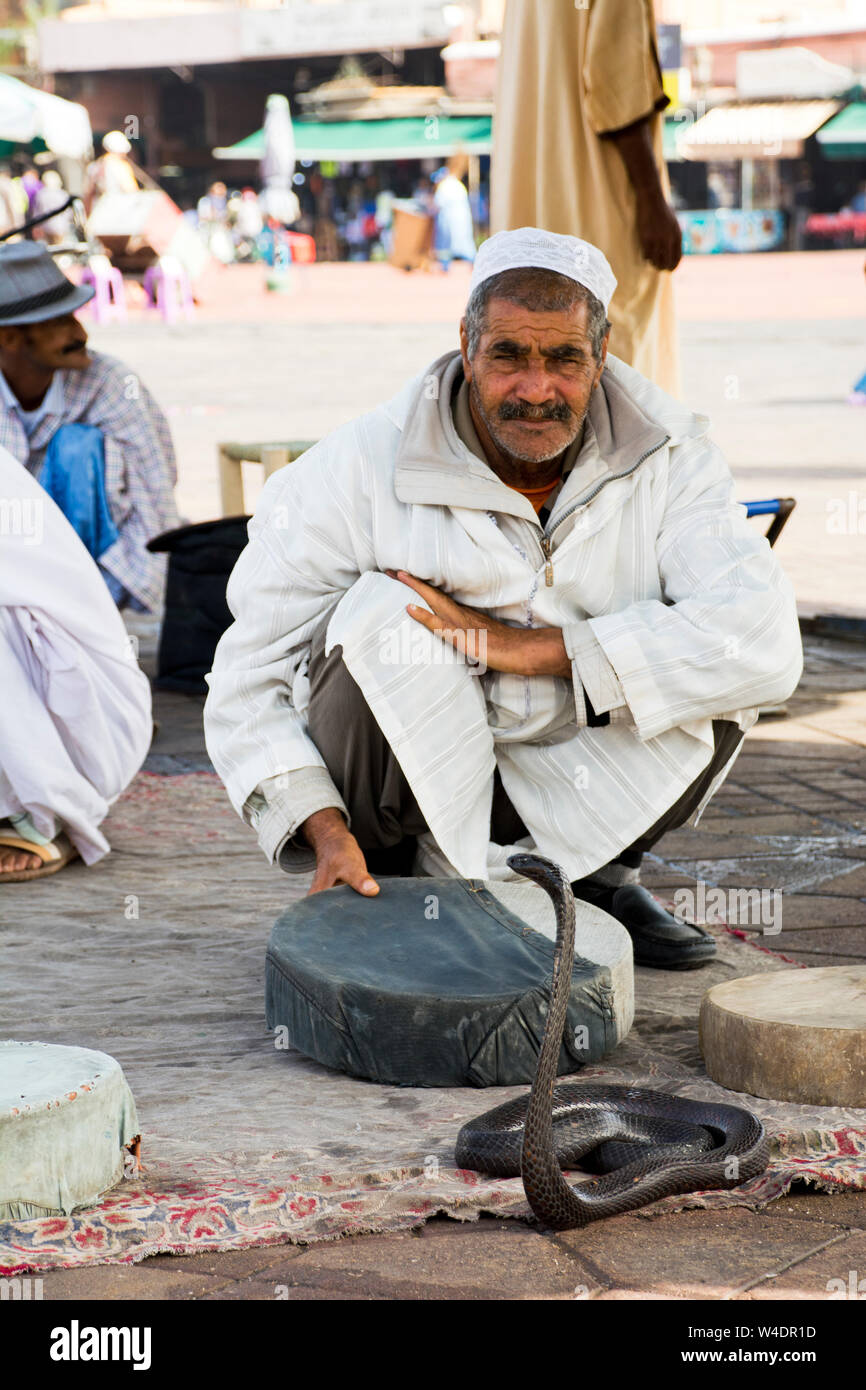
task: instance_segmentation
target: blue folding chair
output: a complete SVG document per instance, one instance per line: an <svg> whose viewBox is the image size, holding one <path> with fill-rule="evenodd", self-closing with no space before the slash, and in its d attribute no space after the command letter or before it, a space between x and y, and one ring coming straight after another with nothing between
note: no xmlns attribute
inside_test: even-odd
<svg viewBox="0 0 866 1390"><path fill-rule="evenodd" d="M773 519L766 533L766 537L772 548L781 533L796 505L796 500L792 498L778 498L775 499L745 503L748 517L766 515L771 515Z"/></svg>

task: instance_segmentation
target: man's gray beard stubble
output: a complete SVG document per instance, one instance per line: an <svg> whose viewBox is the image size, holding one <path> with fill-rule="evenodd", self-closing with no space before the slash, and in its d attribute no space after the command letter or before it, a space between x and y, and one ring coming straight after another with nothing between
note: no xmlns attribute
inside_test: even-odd
<svg viewBox="0 0 866 1390"><path fill-rule="evenodd" d="M482 404L475 380L469 383L470 397L478 413L484 422L489 433L497 447L504 455L529 464L540 464L556 458L568 449L581 432L587 411L578 421L571 437L565 444L544 454L527 454L518 452L502 440L498 433L496 425L487 412ZM572 411L572 420L576 419Z"/></svg>

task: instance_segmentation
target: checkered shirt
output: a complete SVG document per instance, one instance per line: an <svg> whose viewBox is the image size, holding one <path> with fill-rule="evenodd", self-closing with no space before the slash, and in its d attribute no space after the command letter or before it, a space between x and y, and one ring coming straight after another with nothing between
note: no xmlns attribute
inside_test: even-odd
<svg viewBox="0 0 866 1390"><path fill-rule="evenodd" d="M62 414L47 410L29 440L16 410L0 405L0 445L9 450L38 480L48 443L62 423L94 424L104 437L106 496L119 535L113 545L99 557L99 564L149 611L156 611L162 603L167 557L146 551L146 541L179 523L172 493L177 477L173 445L167 421L158 405L133 371L118 359L91 351L92 362L86 369L59 369L54 378L60 377L63 389Z"/></svg>

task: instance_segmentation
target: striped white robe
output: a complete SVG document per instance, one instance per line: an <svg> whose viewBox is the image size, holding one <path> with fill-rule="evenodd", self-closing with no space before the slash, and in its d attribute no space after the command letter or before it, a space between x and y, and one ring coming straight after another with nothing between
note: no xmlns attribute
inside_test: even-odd
<svg viewBox="0 0 866 1390"><path fill-rule="evenodd" d="M541 525L531 505L466 448L455 431L450 402L462 365L457 353L444 356L394 400L336 431L267 482L227 593L235 619L218 646L204 717L209 752L239 814L263 785L281 788L256 815L262 848L274 859L312 807L341 804L306 727L307 660L311 634L329 612L328 646L336 642L403 767L441 855L455 874L482 878L500 875L503 853L487 843L494 766L536 846L576 879L602 866L649 828L707 766L713 749L712 719L726 718L750 728L760 706L790 696L802 671L802 652L793 593L767 543L736 501L729 468L707 435L708 423L610 355L590 407L583 447L548 520L554 583L546 584ZM574 679L474 674L404 612L416 595L381 572L402 569L508 624L561 627ZM610 713L607 727L587 727L586 690L596 714Z"/></svg>
<svg viewBox="0 0 866 1390"><path fill-rule="evenodd" d="M28 814L39 832L51 839L64 830L88 865L106 855L110 846L99 828L112 802L130 782L146 756L152 733L150 690L121 617L92 558L55 503L7 450L0 447L0 817Z"/></svg>

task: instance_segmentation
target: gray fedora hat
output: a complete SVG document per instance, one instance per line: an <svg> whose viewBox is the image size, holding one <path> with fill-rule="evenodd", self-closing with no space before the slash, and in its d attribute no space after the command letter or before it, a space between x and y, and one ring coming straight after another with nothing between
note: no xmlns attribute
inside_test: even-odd
<svg viewBox="0 0 866 1390"><path fill-rule="evenodd" d="M0 243L0 325L22 325L42 322L69 314L82 306L92 298L95 292L93 286L76 286L60 271L48 250L38 243L24 241L9 244Z"/></svg>

